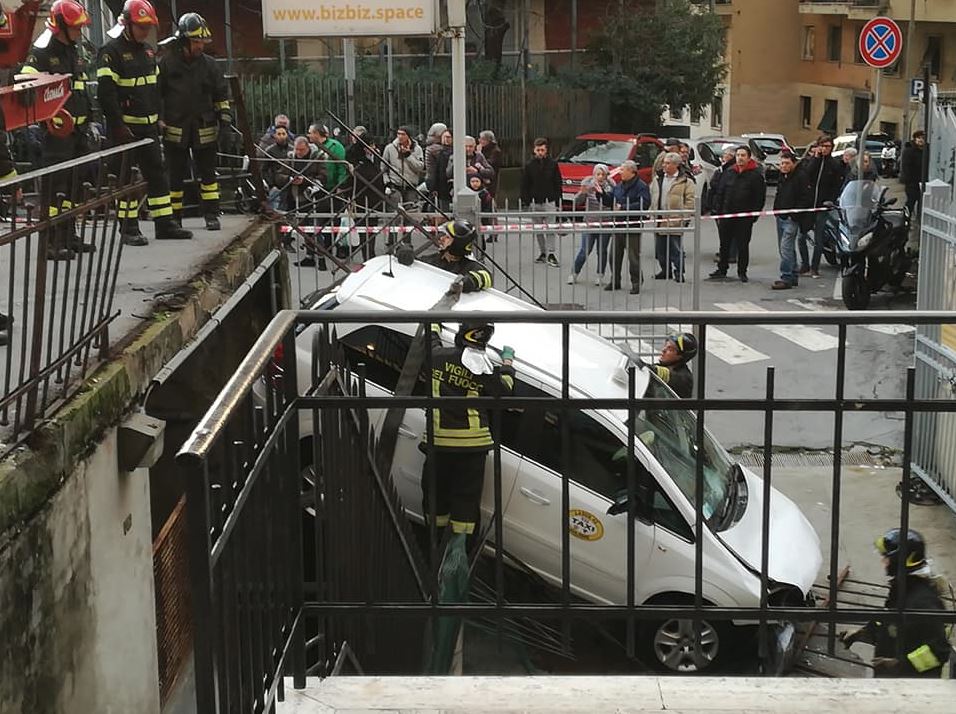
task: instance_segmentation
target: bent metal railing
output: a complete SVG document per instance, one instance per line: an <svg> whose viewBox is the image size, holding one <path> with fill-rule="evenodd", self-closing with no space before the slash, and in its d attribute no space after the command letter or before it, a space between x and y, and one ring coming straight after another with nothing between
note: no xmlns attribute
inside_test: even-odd
<svg viewBox="0 0 956 714"><path fill-rule="evenodd" d="M51 407L68 397L75 386L93 370L106 355L109 323L115 316L113 301L122 250L117 223L111 216L115 202L139 197L145 184L132 178L130 152L152 140L139 140L0 181L6 226L0 229L0 311L5 318L0 328L5 344L0 347L0 442L10 447L18 442ZM47 259L58 254L59 260Z"/></svg>
<svg viewBox="0 0 956 714"><path fill-rule="evenodd" d="M863 623L875 618L899 626L918 621L955 622L954 611L905 611L902 602L891 611L838 603L843 430L846 413L900 413L904 421L900 528L909 528L914 415L956 412L956 400L916 398L914 366L904 364L905 393L895 398L868 398L846 393L847 329L871 324L940 325L956 321L952 312L711 313L691 312L676 315L562 312L504 312L479 314L492 323L544 323L561 330L562 396L521 396L440 400L443 406L487 406L500 433L502 414L507 409L550 409L559 413L580 409L628 410L628 443L637 444L635 416L639 410L690 410L695 415L696 443L702 444L707 416L747 411L764 414L759 607L731 607L710 605L703 593L704 535L711 527L704 512L704 460L696 449L693 537L693 591L688 602L635 603L635 527L638 464L632 449L626 449L627 535L625 600L611 605L583 603L572 597L568 483L576 478L571 465L568 419L562 419L561 513L561 586L558 601L508 603L502 589L505 549L501 517L493 518L494 593L488 602L446 604L440 601L434 530L423 549L432 557L419 557L376 466L375 438L369 435L368 410L398 407L432 410L439 401L428 396L371 396L364 386L375 361L338 366L335 357L335 324L459 323L469 313L282 311L269 325L179 452L177 460L186 473L195 624L197 705L200 712L273 711L287 673L296 689L304 686L307 672L327 675L339 670L330 663L351 651L360 665L376 642L370 619L401 623L413 618L420 633L443 618L489 618L500 625L516 618L563 622L561 645L568 650L570 621L625 621L627 655L636 654L636 623L670 617L694 620L698 634L702 620L759 622L761 656L768 656L768 626L779 621L826 624L829 653L835 653L837 623ZM824 545L829 581L826 607L775 600L768 571L774 418L778 411L833 414L830 540ZM635 366L627 368L627 398L571 398L570 391L572 324L658 325L674 319L695 328L699 342L695 398L682 400L649 398L635 394ZM790 324L825 326L838 331L832 398L783 398L776 395L774 367L768 367L763 397L709 396L706 377L708 332L727 325L781 326ZM315 324L310 379L303 379L295 350L295 335ZM392 571L361 558L391 532ZM402 646L389 639L388 626L382 626L377 652L392 646L393 661L409 664ZM501 514L501 444L492 451L496 512ZM356 479L369 482L359 498L342 484ZM299 419L311 415L313 432L300 441ZM405 568L404 584L392 587L394 567ZM363 632L368 636L357 646L342 633ZM342 583L375 583L360 593ZM372 532L366 530L371 518L381 521Z"/></svg>

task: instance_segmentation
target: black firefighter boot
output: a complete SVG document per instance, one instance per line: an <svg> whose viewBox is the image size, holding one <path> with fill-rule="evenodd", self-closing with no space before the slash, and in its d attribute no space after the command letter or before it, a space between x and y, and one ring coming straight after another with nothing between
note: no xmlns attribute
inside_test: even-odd
<svg viewBox="0 0 956 714"><path fill-rule="evenodd" d="M155 231L155 238L158 240L185 240L192 239L193 235L190 231L184 229L177 225L172 216L166 216L155 219L154 223Z"/></svg>
<svg viewBox="0 0 956 714"><path fill-rule="evenodd" d="M212 212L204 214L205 226L206 230L211 231L217 231L221 230L221 224L217 212Z"/></svg>
<svg viewBox="0 0 956 714"><path fill-rule="evenodd" d="M82 237L76 231L76 222L71 220L66 223L63 227L63 231L65 240L64 243L68 248L76 253L93 253L96 249L93 243L85 243Z"/></svg>
<svg viewBox="0 0 956 714"><path fill-rule="evenodd" d="M148 240L142 233L139 228L139 221L135 218L122 219L121 226L121 243L128 246L139 247L144 246L148 244Z"/></svg>
<svg viewBox="0 0 956 714"><path fill-rule="evenodd" d="M64 245L64 225L61 224L52 229L48 229L47 238L46 259L53 261L69 260L75 257L75 253Z"/></svg>

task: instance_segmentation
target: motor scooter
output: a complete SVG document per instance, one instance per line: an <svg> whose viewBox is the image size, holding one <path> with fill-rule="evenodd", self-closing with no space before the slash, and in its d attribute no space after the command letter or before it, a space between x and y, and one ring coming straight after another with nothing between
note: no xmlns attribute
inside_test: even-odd
<svg viewBox="0 0 956 714"><path fill-rule="evenodd" d="M898 199L885 199L887 187L880 187L876 182L868 180L855 180L848 183L841 193L838 205L833 207L829 220L835 231L842 276L842 299L848 310L865 309L869 304L871 294L886 285L899 287L911 266L911 258L906 250L910 218L904 209L891 209Z"/></svg>

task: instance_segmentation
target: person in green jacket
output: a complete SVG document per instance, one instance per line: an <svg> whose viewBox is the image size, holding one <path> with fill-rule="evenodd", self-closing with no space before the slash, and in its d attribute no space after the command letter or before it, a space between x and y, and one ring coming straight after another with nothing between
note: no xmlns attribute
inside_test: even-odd
<svg viewBox="0 0 956 714"><path fill-rule="evenodd" d="M348 174L345 163L337 163L345 161L345 147L336 139L331 137L328 126L316 123L309 127L308 135L309 141L315 145L319 150L321 158L331 161L326 165L327 184L326 188L330 191L336 190L346 179Z"/></svg>

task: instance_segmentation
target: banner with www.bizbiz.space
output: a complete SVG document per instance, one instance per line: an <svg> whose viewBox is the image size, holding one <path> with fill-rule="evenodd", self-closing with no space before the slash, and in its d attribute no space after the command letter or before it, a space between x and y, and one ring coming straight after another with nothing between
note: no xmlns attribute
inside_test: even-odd
<svg viewBox="0 0 956 714"><path fill-rule="evenodd" d="M288 37L428 35L436 31L436 0L318 0L262 0L264 36L275 38Z"/></svg>

